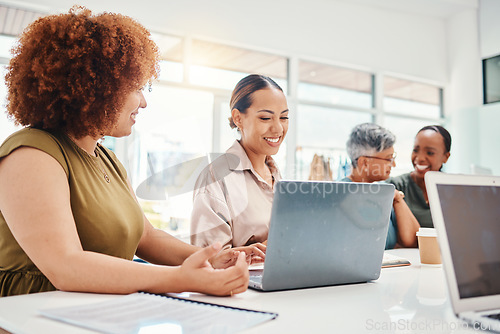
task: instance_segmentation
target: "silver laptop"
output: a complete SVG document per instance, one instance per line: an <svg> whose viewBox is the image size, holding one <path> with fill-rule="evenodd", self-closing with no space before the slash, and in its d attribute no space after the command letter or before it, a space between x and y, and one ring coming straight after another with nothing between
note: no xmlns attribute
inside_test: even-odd
<svg viewBox="0 0 500 334"><path fill-rule="evenodd" d="M472 324L473 328L500 331L500 177L496 176L446 174L439 172L428 172L425 176L426 185L433 222L437 231L445 274L447 280L451 303L455 313L460 318Z"/></svg>
<svg viewBox="0 0 500 334"><path fill-rule="evenodd" d="M389 184L373 183L352 183L309 181L279 181L276 185L272 210L264 270L256 276L255 271L251 272L249 287L264 291L271 291L364 282L377 279L380 274L395 186Z"/></svg>

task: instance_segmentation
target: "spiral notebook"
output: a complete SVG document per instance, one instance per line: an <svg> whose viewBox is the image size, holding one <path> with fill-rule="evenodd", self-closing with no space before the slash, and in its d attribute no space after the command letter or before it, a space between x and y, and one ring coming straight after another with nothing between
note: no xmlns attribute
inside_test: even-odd
<svg viewBox="0 0 500 334"><path fill-rule="evenodd" d="M150 332L163 333L234 333L254 326L277 317L277 313L258 311L196 301L163 295L157 295L145 293L135 293L102 302L69 307L38 310L43 316L56 320L105 333L116 334L146 333Z"/></svg>
<svg viewBox="0 0 500 334"><path fill-rule="evenodd" d="M401 266L410 266L411 264L409 260L405 258L392 254L390 254L386 252L384 252L382 263L382 268L396 267Z"/></svg>

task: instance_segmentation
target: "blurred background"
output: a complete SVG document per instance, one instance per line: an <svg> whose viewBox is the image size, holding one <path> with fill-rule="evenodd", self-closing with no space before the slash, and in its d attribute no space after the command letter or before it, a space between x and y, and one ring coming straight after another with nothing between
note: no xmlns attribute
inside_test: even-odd
<svg viewBox="0 0 500 334"><path fill-rule="evenodd" d="M281 85L287 95L290 112L290 127L286 140L275 158L284 176L290 179L308 179L314 155L320 155L328 165L334 180L341 178L348 172L349 161L345 151L345 143L352 127L361 122L375 122L386 127L396 135L397 160L392 177L412 170L410 157L416 132L424 125L443 124L453 136L451 157L444 171L458 173L500 173L500 41L499 0L256 0L252 1L226 0L189 0L113 1L83 0L78 3L96 12L117 12L131 16L150 29L160 48L162 60L160 80L153 84L151 92L144 92L149 106L140 112L132 135L126 138L105 138L104 145L114 150L126 167L142 205L152 223L183 239L188 238L193 185L198 173L211 159L211 154L223 153L238 136L228 125L230 94L236 83L247 74L256 73L270 76ZM4 74L16 38L29 23L43 15L67 11L75 2L66 0L0 1L0 63L2 74L0 85L0 142L18 128L6 117Z"/></svg>

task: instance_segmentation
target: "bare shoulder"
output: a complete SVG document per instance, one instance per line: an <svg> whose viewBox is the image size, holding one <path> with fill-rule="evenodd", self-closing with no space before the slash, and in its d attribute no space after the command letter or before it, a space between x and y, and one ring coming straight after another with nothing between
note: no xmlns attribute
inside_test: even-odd
<svg viewBox="0 0 500 334"><path fill-rule="evenodd" d="M48 167L53 169L55 165L59 167L55 170L60 170L64 173L63 169L54 157L39 149L27 146L23 146L14 150L8 155L0 160L0 176L4 173L13 173L17 174L28 171L41 171Z"/></svg>
<svg viewBox="0 0 500 334"><path fill-rule="evenodd" d="M64 188L68 188L68 183L66 174L63 168L55 158L41 150L30 147L20 147L11 152L9 155L0 160L0 184L2 184L2 191L0 191L0 198L7 194L23 194L27 192L35 192L39 194L48 193L51 191L59 191Z"/></svg>

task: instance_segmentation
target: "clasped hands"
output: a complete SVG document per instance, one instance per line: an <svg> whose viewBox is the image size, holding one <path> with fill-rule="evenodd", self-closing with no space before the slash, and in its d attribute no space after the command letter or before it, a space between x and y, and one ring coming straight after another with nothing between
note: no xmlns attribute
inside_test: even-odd
<svg viewBox="0 0 500 334"><path fill-rule="evenodd" d="M255 243L251 245L247 246L235 247L222 250L216 255L209 260L213 267L219 269L227 268L235 264L238 258L238 254L241 252L245 253L246 261L248 265L258 263L264 262L265 258L265 253L267 247L265 243Z"/></svg>
<svg viewBox="0 0 500 334"><path fill-rule="evenodd" d="M181 271L182 283L181 291L188 291L199 292L222 296L231 296L246 291L248 284L249 275L248 264L263 262L265 258L266 245L261 243L254 244L247 246L224 249L223 250L220 243L216 243L212 245L201 249L187 258L178 269Z"/></svg>

